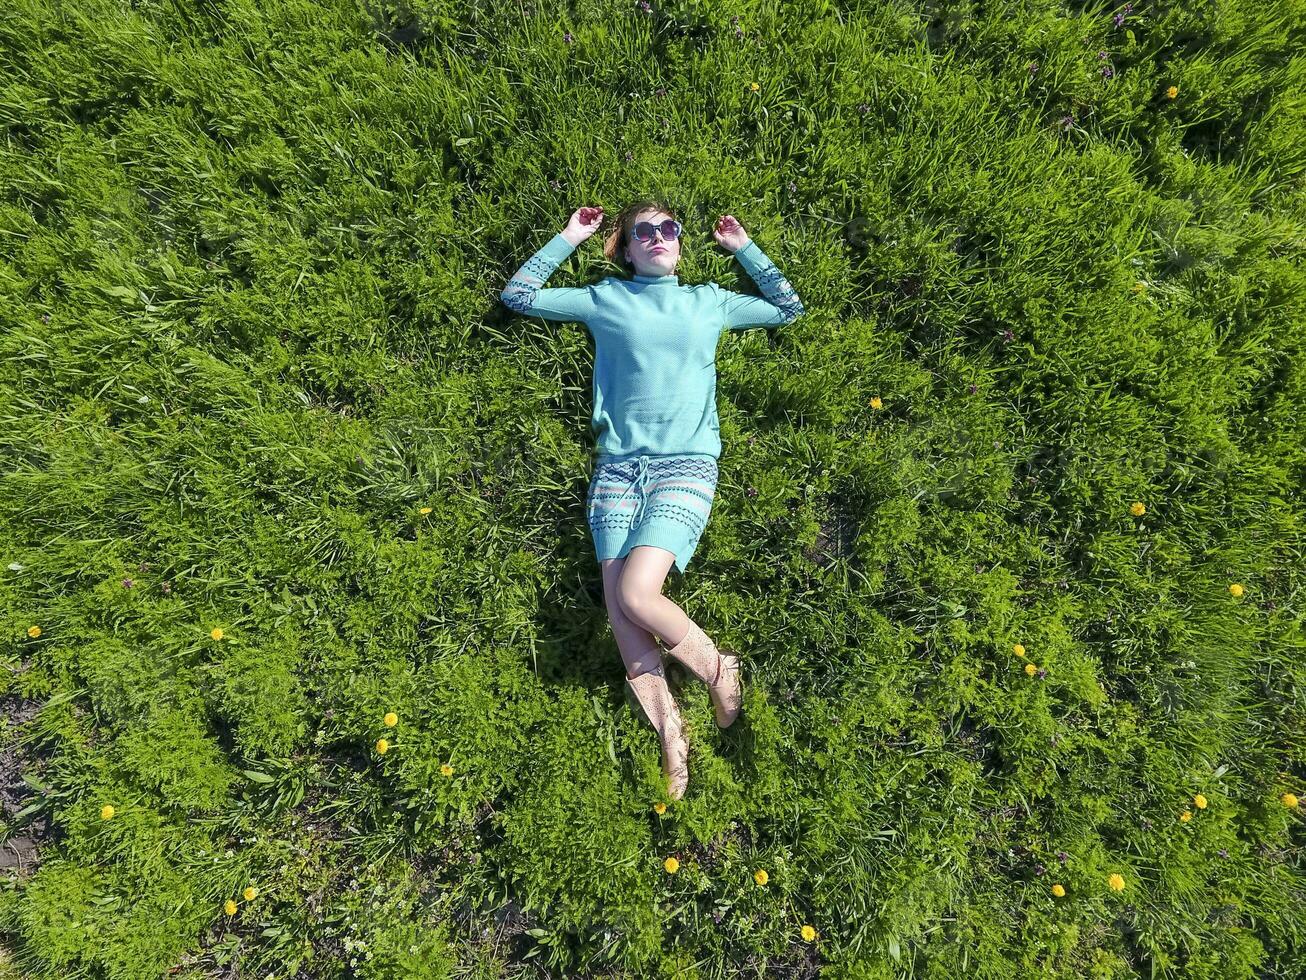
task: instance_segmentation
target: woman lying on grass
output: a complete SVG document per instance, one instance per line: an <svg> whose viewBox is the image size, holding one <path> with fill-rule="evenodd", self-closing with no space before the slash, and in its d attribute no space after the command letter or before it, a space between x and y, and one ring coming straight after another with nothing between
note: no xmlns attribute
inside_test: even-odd
<svg viewBox="0 0 1306 980"><path fill-rule="evenodd" d="M718 727L732 725L742 705L738 655L719 652L710 637L661 591L672 564L683 574L708 520L714 497L721 446L716 402L715 352L722 330L786 324L805 312L793 288L732 215L721 215L713 231L716 243L739 258L766 298L724 290L716 283L682 285L674 271L681 256L681 221L659 201L643 200L626 207L610 226L604 254L633 272L629 278L610 276L593 285L579 288L542 288L549 275L578 245L601 228L603 208L580 207L566 226L520 267L500 294L503 302L517 312L554 320L583 322L595 340L592 422L598 455L587 498L588 521L603 576L605 601L630 688L660 736L670 798L681 799L688 784L688 745L678 709L666 682L660 646L709 687Z"/></svg>

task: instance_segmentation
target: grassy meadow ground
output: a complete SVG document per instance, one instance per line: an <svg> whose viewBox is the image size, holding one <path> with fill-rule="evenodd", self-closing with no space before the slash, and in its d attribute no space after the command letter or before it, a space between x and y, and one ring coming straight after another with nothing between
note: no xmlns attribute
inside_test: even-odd
<svg viewBox="0 0 1306 980"><path fill-rule="evenodd" d="M1306 743L1306 272L1306 9L1301 0L1121 4L542 0L368 5L364 0L10 0L0 19L0 979L60 980L585 977L1300 979L1306 970ZM657 735L631 712L585 519L592 348L583 325L516 316L497 299L510 274L583 204L617 209L646 193L664 195L686 221L681 281L758 292L710 234L716 216L733 213L793 283L808 313L790 325L725 334L718 351L722 475L711 520L685 578L672 573L665 593L747 662L741 722L719 733L705 689L673 668L692 743L690 793L666 808ZM548 284L582 285L612 273L596 240L584 243Z"/></svg>

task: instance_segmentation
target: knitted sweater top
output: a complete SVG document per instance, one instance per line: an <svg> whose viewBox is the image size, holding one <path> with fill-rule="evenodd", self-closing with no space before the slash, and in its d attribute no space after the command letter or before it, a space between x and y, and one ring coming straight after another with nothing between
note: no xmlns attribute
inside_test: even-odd
<svg viewBox="0 0 1306 980"><path fill-rule="evenodd" d="M721 445L716 400L716 350L722 331L785 324L805 312L794 289L753 240L734 253L766 298L761 298L726 290L713 281L702 285L682 285L677 275L635 275L629 279L610 276L593 285L573 288L543 288L543 283L575 247L559 232L522 265L501 292L501 301L516 312L552 320L583 322L595 343L591 422L599 463L619 461L641 455L687 454L720 457Z"/></svg>

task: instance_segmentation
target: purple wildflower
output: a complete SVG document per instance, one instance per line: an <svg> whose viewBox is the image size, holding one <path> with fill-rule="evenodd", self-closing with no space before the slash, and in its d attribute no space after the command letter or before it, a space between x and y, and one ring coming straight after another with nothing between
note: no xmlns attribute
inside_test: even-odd
<svg viewBox="0 0 1306 980"><path fill-rule="evenodd" d="M1065 115L1060 121L1060 125L1064 128L1068 128L1072 127L1074 123L1074 119L1072 115Z"/></svg>
<svg viewBox="0 0 1306 980"><path fill-rule="evenodd" d="M787 187L790 193L793 193L797 191L797 185L792 181L787 183Z"/></svg>
<svg viewBox="0 0 1306 980"><path fill-rule="evenodd" d="M1030 74L1036 74L1039 68L1039 65L1037 61L1030 61L1027 67Z"/></svg>
<svg viewBox="0 0 1306 980"><path fill-rule="evenodd" d="M630 151L626 151L624 159L628 162L633 161L633 155Z"/></svg>
<svg viewBox="0 0 1306 980"><path fill-rule="evenodd" d="M1227 848L1221 848L1218 852L1219 856L1223 858L1228 858L1229 854Z"/></svg>
<svg viewBox="0 0 1306 980"><path fill-rule="evenodd" d="M1043 679L1046 675L1047 671L1045 668L1038 668L1036 675L1039 679Z"/></svg>
<svg viewBox="0 0 1306 980"><path fill-rule="evenodd" d="M750 486L747 490L747 495L749 498L753 498L757 497L758 493L757 489Z"/></svg>
<svg viewBox="0 0 1306 980"><path fill-rule="evenodd" d="M1042 863L1037 863L1034 868L1035 875L1041 876L1045 874L1047 869Z"/></svg>
<svg viewBox="0 0 1306 980"><path fill-rule="evenodd" d="M1113 77L1113 70L1109 65L1103 67L1101 73L1103 78L1106 79Z"/></svg>
<svg viewBox="0 0 1306 980"><path fill-rule="evenodd" d="M1099 51L1097 56L1099 60L1105 60L1108 56L1108 52L1104 50L1103 51Z"/></svg>
<svg viewBox="0 0 1306 980"><path fill-rule="evenodd" d="M968 393L972 395L976 393L978 389L976 384L971 383L968 388Z"/></svg>
<svg viewBox="0 0 1306 980"><path fill-rule="evenodd" d="M866 115L870 110L870 105L864 102L860 102L857 107L858 111L863 115Z"/></svg>
<svg viewBox="0 0 1306 980"><path fill-rule="evenodd" d="M1125 19L1125 14L1121 12L1115 15L1113 19L1115 27L1119 28L1123 23Z"/></svg>
<svg viewBox="0 0 1306 980"><path fill-rule="evenodd" d="M572 33L568 31L564 33L564 42L568 44L572 44L574 39Z"/></svg>
<svg viewBox="0 0 1306 980"><path fill-rule="evenodd" d="M1063 865L1067 863L1069 859L1069 854L1064 851L1058 851L1056 856L1061 864Z"/></svg>
<svg viewBox="0 0 1306 980"><path fill-rule="evenodd" d="M130 578L123 578L122 585L126 588L131 589L134 585L134 581Z"/></svg>
<svg viewBox="0 0 1306 980"><path fill-rule="evenodd" d="M1008 342L1014 339L1014 333L1009 329L1004 329L1001 333L1003 340Z"/></svg>
<svg viewBox="0 0 1306 980"><path fill-rule="evenodd" d="M160 586L161 590L165 595L171 592L171 584L165 581Z"/></svg>

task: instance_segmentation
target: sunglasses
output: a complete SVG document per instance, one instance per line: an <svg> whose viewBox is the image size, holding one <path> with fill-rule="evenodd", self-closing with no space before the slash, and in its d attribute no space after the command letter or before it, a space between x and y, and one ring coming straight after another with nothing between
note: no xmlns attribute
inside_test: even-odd
<svg viewBox="0 0 1306 980"><path fill-rule="evenodd" d="M671 219L665 219L656 228L661 234L663 241L669 242L678 239L683 226L678 222ZM641 221L636 224L633 229L634 240L640 242L647 242L653 240L655 227L651 222Z"/></svg>

